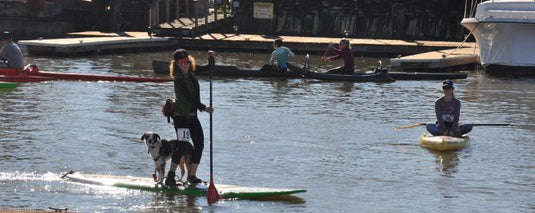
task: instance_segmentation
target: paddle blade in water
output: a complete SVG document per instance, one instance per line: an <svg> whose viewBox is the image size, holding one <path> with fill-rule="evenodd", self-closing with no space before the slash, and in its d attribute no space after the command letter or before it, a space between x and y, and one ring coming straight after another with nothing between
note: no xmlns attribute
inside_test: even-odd
<svg viewBox="0 0 535 213"><path fill-rule="evenodd" d="M207 194L207 198L208 204L211 204L217 202L220 198L219 194L212 180L211 179L209 186Z"/></svg>

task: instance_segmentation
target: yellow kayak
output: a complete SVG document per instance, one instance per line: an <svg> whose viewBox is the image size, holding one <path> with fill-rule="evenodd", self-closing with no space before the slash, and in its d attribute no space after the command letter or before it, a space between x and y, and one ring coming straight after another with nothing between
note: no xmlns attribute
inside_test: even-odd
<svg viewBox="0 0 535 213"><path fill-rule="evenodd" d="M440 136L432 136L432 135L428 133L424 133L420 135L420 144L421 146L432 150L439 151L449 151L458 150L463 148L469 145L469 142L470 138L466 135L461 136L463 137Z"/></svg>

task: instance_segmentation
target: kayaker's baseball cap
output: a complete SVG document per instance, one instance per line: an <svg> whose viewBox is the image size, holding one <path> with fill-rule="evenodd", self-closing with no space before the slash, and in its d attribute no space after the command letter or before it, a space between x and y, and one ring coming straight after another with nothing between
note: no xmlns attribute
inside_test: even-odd
<svg viewBox="0 0 535 213"><path fill-rule="evenodd" d="M2 39L8 39L12 38L11 33L9 31L6 31L2 32L2 36L1 34Z"/></svg>
<svg viewBox="0 0 535 213"><path fill-rule="evenodd" d="M174 52L173 59L176 61L180 64L187 63L185 62L190 62L188 55L189 57L189 55L185 49L178 49Z"/></svg>
<svg viewBox="0 0 535 213"><path fill-rule="evenodd" d="M453 81L449 80L445 80L444 82L443 80L442 88L455 88L455 83L454 85Z"/></svg>

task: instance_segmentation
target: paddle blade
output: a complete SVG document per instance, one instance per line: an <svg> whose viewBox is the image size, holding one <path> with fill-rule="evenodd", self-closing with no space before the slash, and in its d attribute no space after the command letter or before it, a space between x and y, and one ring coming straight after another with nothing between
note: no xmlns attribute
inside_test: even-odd
<svg viewBox="0 0 535 213"><path fill-rule="evenodd" d="M219 194L212 180L211 179L209 186L207 194L207 198L208 204L211 204L217 202L220 198Z"/></svg>

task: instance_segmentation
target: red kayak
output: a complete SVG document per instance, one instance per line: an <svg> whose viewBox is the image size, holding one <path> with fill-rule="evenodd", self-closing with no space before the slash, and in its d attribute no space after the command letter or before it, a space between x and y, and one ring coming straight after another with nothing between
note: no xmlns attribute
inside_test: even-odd
<svg viewBox="0 0 535 213"><path fill-rule="evenodd" d="M54 78L37 76L14 76L0 75L0 81L11 82L37 82L46 81L55 80Z"/></svg>
<svg viewBox="0 0 535 213"><path fill-rule="evenodd" d="M112 81L135 82L165 82L172 81L172 78L159 78L143 77L121 76L92 75L90 74L66 73L52 72L40 71L37 66L31 65L23 69L14 69L12 68L8 69L4 68L0 69L0 81L17 82L30 82L52 80L61 80L84 81Z"/></svg>

